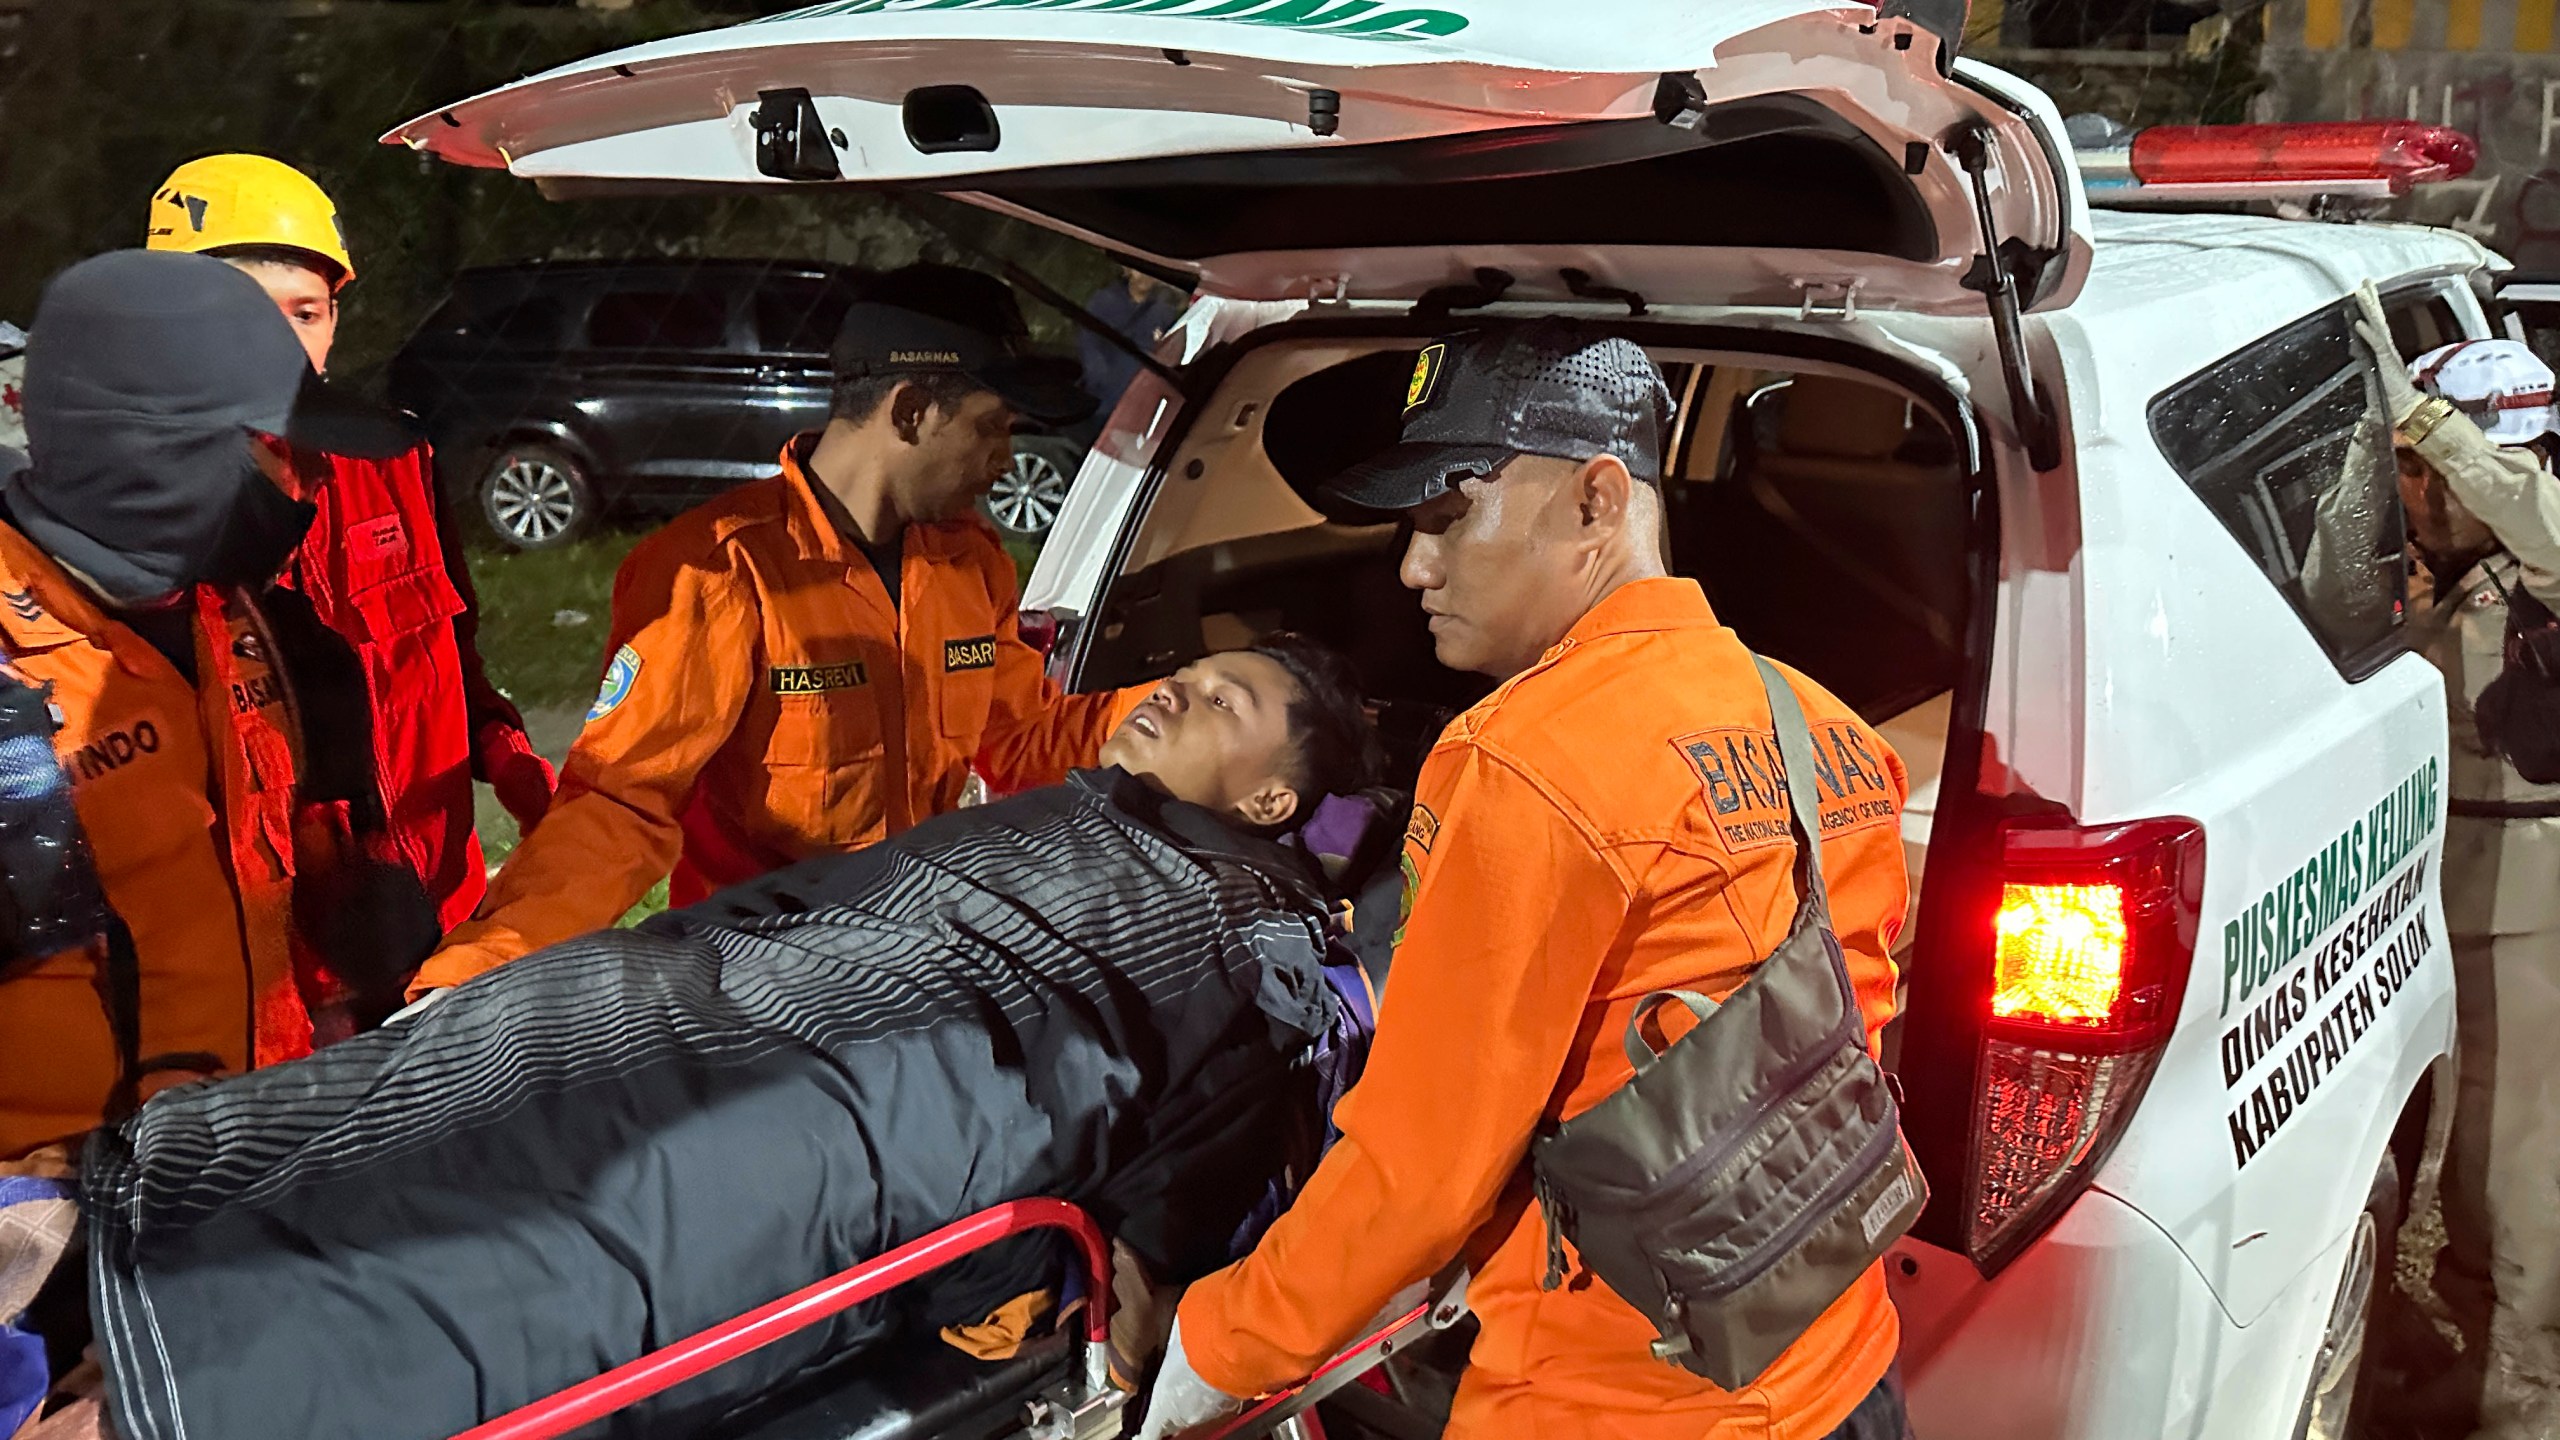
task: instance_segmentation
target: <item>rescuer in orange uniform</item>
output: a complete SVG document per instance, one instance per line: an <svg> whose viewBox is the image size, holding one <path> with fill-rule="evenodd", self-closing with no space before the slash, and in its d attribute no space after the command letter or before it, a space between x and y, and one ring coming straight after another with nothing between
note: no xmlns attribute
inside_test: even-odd
<svg viewBox="0 0 2560 1440"><path fill-rule="evenodd" d="M1297 1379L1352 1339L1399 1292L1462 1257L1475 1275L1468 1296L1483 1325L1446 1433L1456 1437L1639 1437L1900 1440L1899 1389L1888 1380L1899 1333L1880 1267L1865 1275L1750 1387L1732 1394L1650 1355L1654 1324L1590 1275L1545 1291L1546 1243L1524 1156L1541 1126L1582 1113L1632 1077L1620 1040L1641 997L1670 988L1728 996L1784 937L1798 907L1784 785L1754 785L1721 740L1774 745L1771 714L1748 650L1712 614L1697 584L1664 573L1658 480L1670 395L1640 347L1574 325L1542 321L1427 347L1413 381L1403 442L1334 482L1346 501L1405 513L1415 529L1401 575L1421 595L1442 663L1507 682L1450 726L1424 763L1404 851L1408 904L1366 1072L1334 1114L1342 1135L1294 1204L1245 1260L1196 1284L1185 1298L1143 1435L1178 1434ZM1907 780L1893 751L1838 699L1790 674L1822 757L1823 860L1834 920L1874 1040L1893 1008L1890 950L1906 901L1898 822Z"/></svg>
<svg viewBox="0 0 2560 1440"><path fill-rule="evenodd" d="M325 391L288 326L252 279L209 258L127 251L91 259L59 275L43 297L26 394L30 462L0 487L0 683L45 686L54 714L53 744L106 901L120 920L89 947L0 956L0 1159L68 1139L97 1126L128 1072L143 1095L159 1084L291 1058L310 1048L310 1021L288 964L289 905L297 869L293 808L301 746L292 683L270 662L271 637L258 599L309 527L320 463L287 454L393 455L415 442L405 425ZM108 1007L129 1004L134 1045L127 1054ZM11 788L43 780L11 760Z"/></svg>
<svg viewBox="0 0 2560 1440"><path fill-rule="evenodd" d="M319 511L285 578L309 600L316 618L353 651L373 753L349 785L379 791L386 851L416 877L436 915L428 933L394 962L404 968L472 913L485 889L487 867L475 834L472 782L482 779L526 832L541 820L555 777L531 745L516 707L488 680L476 644L476 596L458 544L450 544L428 448L422 439L397 458L330 457L330 480L311 496ZM326 373L340 316L340 296L357 274L334 203L312 179L280 161L256 154L221 154L182 164L153 192L146 248L212 254L255 278L301 338L314 369Z"/></svg>
<svg viewBox="0 0 2560 1440"><path fill-rule="evenodd" d="M787 447L779 475L729 493L682 516L635 548L616 578L607 672L544 823L503 866L480 910L420 972L414 991L454 984L541 946L611 924L673 865L670 899L677 905L813 855L858 849L958 806L972 763L1000 790L1053 782L1094 759L1113 719L1114 696L1061 697L1018 632L1014 565L972 506L1009 464L1016 415L1065 423L1092 409L1071 363L1023 353L1025 331L1010 291L992 276L923 264L882 278L848 313L834 352L836 387L828 427Z"/></svg>

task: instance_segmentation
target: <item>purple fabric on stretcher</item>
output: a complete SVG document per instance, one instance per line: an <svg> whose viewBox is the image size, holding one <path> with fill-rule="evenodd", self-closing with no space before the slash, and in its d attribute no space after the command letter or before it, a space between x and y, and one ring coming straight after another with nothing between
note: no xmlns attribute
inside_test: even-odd
<svg viewBox="0 0 2560 1440"><path fill-rule="evenodd" d="M1312 1047L1308 1062L1314 1071L1318 1105L1326 1123L1315 1156L1319 1160L1340 1135L1331 1120L1334 1107L1358 1079L1376 1026L1375 998L1370 977L1338 929L1330 938L1323 975L1334 1000L1331 1022ZM1330 881L1341 883L1344 871L1384 818L1376 802L1366 797L1331 795L1320 801L1310 819L1286 841L1316 857ZM1237 1258L1249 1252L1292 1200L1307 1176L1296 1174L1277 1180L1240 1227L1231 1248Z"/></svg>
<svg viewBox="0 0 2560 1440"><path fill-rule="evenodd" d="M1330 877L1356 854L1363 840L1378 821L1378 812L1373 802L1358 796L1328 795L1318 803L1312 815L1288 841L1318 858Z"/></svg>

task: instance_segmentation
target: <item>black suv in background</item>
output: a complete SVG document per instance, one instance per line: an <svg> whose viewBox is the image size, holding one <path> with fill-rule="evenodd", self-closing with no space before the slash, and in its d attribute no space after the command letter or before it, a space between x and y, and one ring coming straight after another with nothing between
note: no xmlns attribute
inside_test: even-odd
<svg viewBox="0 0 2560 1440"><path fill-rule="evenodd" d="M543 548L573 540L609 511L663 517L772 470L788 438L824 425L830 393L829 348L863 272L826 264L774 261L687 260L660 262L536 262L460 272L448 300L425 321L389 365L389 398L420 416L435 447L441 484L457 507L475 510L499 539L518 548ZM1046 534L1081 459L1082 447L1066 437L1026 430L1016 438L1014 467L983 506L1001 530L1030 539Z"/></svg>

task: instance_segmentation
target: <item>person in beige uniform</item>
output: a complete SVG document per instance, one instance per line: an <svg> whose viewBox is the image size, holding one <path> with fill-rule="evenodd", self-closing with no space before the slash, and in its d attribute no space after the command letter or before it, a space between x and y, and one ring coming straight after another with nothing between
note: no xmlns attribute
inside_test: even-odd
<svg viewBox="0 0 2560 1440"><path fill-rule="evenodd" d="M2560 1072L2550 1053L2560 1034L2560 785L2529 782L2483 733L2480 698L2506 668L2510 597L2521 594L2560 610L2560 480L2551 472L2547 449L2560 431L2552 370L2519 341L2466 341L2427 352L2405 371L2397 364L2377 297L2367 284L2359 333L2375 353L2398 446L2401 491L2415 545L2406 634L2447 677L2450 818L2444 835L2443 896L2456 973L2460 1082L2441 1190L2447 1241L2433 1280L2464 1336L2464 1362L2436 1379L2419 1407L2430 1430L2491 1440L2560 1436L2560 1120Z"/></svg>

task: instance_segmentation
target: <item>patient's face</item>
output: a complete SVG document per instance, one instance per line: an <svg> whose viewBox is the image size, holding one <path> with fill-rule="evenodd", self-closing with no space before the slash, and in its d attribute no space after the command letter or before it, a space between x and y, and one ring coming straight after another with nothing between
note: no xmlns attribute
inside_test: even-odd
<svg viewBox="0 0 2560 1440"><path fill-rule="evenodd" d="M1122 767L1164 793L1258 826L1282 823L1294 813L1298 798L1285 775L1296 752L1287 714L1299 691L1288 671L1266 656L1243 651L1205 657L1165 680L1107 740L1101 752L1102 763Z"/></svg>

